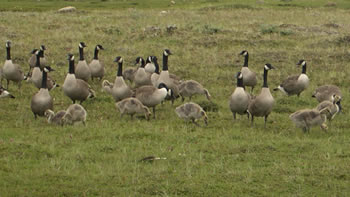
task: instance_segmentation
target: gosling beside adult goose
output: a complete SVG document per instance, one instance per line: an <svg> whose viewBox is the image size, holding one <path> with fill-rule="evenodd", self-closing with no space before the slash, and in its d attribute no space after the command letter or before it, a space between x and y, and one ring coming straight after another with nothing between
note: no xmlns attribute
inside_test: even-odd
<svg viewBox="0 0 350 197"><path fill-rule="evenodd" d="M91 73L90 68L87 63L84 57L84 48L87 47L85 43L84 42L80 42L79 45L79 52L80 58L77 65L75 69L75 75L77 79L81 79L87 82L91 77Z"/></svg>
<svg viewBox="0 0 350 197"><path fill-rule="evenodd" d="M5 80L6 78L7 84L6 89L10 88L9 87L9 82L12 81L16 83L18 83L20 89L22 80L24 80L24 74L20 66L21 65L15 64L13 63L11 57L11 43L12 42L8 41L6 43L6 51L7 57L6 55L6 60L2 69L2 76Z"/></svg>
<svg viewBox="0 0 350 197"><path fill-rule="evenodd" d="M178 106L175 110L176 114L181 118L182 118L186 120L191 120L195 125L200 126L196 121L197 120L203 117L204 117L204 122L206 126L208 118L205 111L197 104L192 102L191 102Z"/></svg>
<svg viewBox="0 0 350 197"><path fill-rule="evenodd" d="M264 65L263 86L260 93L260 94L253 98L249 104L248 109L248 111L251 116L251 122L253 127L254 119L254 117L264 117L264 127L266 128L267 119L272 110L273 106L275 102L273 97L268 86L267 79L268 75L268 71L275 68L270 64L268 63ZM243 74L243 78L244 80L244 76Z"/></svg>
<svg viewBox="0 0 350 197"><path fill-rule="evenodd" d="M91 79L93 80L95 78L99 78L100 81L104 76L105 73L104 64L101 60L100 62L98 55L100 50L104 50L103 46L99 45L96 45L94 52L94 57L92 61L90 62L89 66L91 73Z"/></svg>
<svg viewBox="0 0 350 197"><path fill-rule="evenodd" d="M302 128L303 131L306 132L310 131L310 128L316 126L320 126L324 131L328 128L326 124L327 114L330 113L328 108L325 108L320 111L316 109L303 109L295 112L290 115L289 117L297 127Z"/></svg>
<svg viewBox="0 0 350 197"><path fill-rule="evenodd" d="M319 87L313 92L312 97L316 98L318 102L322 102L326 100L331 101L333 100L332 96L334 95L338 95L338 96L342 97L342 94L340 88L335 85L324 85Z"/></svg>
<svg viewBox="0 0 350 197"><path fill-rule="evenodd" d="M149 115L150 117L151 113L148 107L144 106L138 99L134 98L130 97L132 98L128 98L124 99L123 100L116 103L115 104L116 108L120 111L121 115L121 117L125 114L129 114L131 117L132 120L134 115L139 113L144 114L145 117L148 121L149 119Z"/></svg>
<svg viewBox="0 0 350 197"><path fill-rule="evenodd" d="M341 101L341 96L335 94L332 96L332 100L334 101L329 101L327 100L323 101L317 105L316 109L320 111L321 111L326 108L330 109L329 110L329 113L326 114L328 120L331 122L338 113L342 110Z"/></svg>
<svg viewBox="0 0 350 197"><path fill-rule="evenodd" d="M282 84L281 84L276 88L273 90L275 91L279 90L288 95L289 96L293 95L297 95L299 97L302 92L308 87L309 83L309 79L307 75L306 74L306 62L305 60L301 60L296 64L302 66L302 71L300 75L289 76L288 78L284 80Z"/></svg>
<svg viewBox="0 0 350 197"><path fill-rule="evenodd" d="M152 85L151 78L151 73L147 72L146 73L145 66L145 62L143 58L141 57L137 57L136 59L136 63L134 64L141 64L141 65L136 72L134 78L135 87L140 87L146 85Z"/></svg>
<svg viewBox="0 0 350 197"><path fill-rule="evenodd" d="M249 119L248 108L251 98L250 94L245 91L243 84L243 79L244 81L243 74L240 72L239 71L236 75L237 81L237 86L232 94L231 94L229 102L229 106L231 111L233 115L234 120L236 119L236 115L237 113L241 115L248 114L248 117Z"/></svg>
<svg viewBox="0 0 350 197"><path fill-rule="evenodd" d="M33 96L31 102L31 109L34 115L35 119L37 119L37 116L43 116L45 115L45 111L49 109L52 110L53 110L53 99L50 94L48 89L47 88L47 70L45 67L42 73L42 86L39 91L34 95Z"/></svg>
<svg viewBox="0 0 350 197"><path fill-rule="evenodd" d="M178 86L179 90L179 94L182 98L182 101L186 100L185 99L185 97L189 97L190 101L191 101L193 95L200 94L204 94L209 101L210 101L211 96L208 90L203 87L200 83L194 80L187 80L185 81L184 81Z"/></svg>
<svg viewBox="0 0 350 197"><path fill-rule="evenodd" d="M62 88L65 95L69 97L73 102L74 104L77 99L81 103L87 99L88 98L93 98L95 95L94 91L91 89L88 83L81 79L77 79L75 76L74 71L74 57L72 54L68 54L69 66L69 71L67 74Z"/></svg>
<svg viewBox="0 0 350 197"><path fill-rule="evenodd" d="M83 106L82 106L78 104L71 104L67 109L64 116L62 118L63 124L68 124L73 125L78 122L82 122L85 127L86 125L86 123L87 113Z"/></svg>
<svg viewBox="0 0 350 197"><path fill-rule="evenodd" d="M244 50L238 54L244 56L244 64L241 70L241 72L243 75L243 85L244 87L247 86L251 87L251 92L252 92L257 83L256 73L252 71L248 68L249 55L248 51Z"/></svg>
<svg viewBox="0 0 350 197"><path fill-rule="evenodd" d="M10 97L11 98L15 98L13 95L0 85L0 98Z"/></svg>
<svg viewBox="0 0 350 197"><path fill-rule="evenodd" d="M119 56L113 61L118 63L118 68L117 75L115 79L114 84L110 83L108 80L104 80L102 84L104 90L112 95L114 99L116 102L132 96L132 92L130 88L125 82L123 78L122 71L123 61L122 57Z"/></svg>

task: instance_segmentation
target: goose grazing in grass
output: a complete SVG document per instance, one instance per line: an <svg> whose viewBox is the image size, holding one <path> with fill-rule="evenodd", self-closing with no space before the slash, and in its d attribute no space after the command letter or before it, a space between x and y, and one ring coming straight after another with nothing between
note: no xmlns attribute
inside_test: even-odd
<svg viewBox="0 0 350 197"><path fill-rule="evenodd" d="M332 97L332 102L327 100L320 102L316 108L317 110L321 111L326 108L328 108L329 112L329 113L326 114L327 118L330 122L331 124L331 120L333 120L336 115L342 110L341 101L341 96L334 94Z"/></svg>
<svg viewBox="0 0 350 197"><path fill-rule="evenodd" d="M155 57L153 56L148 56L147 61L146 59L145 71L152 74L153 73L155 72L156 68L154 62L151 60Z"/></svg>
<svg viewBox="0 0 350 197"><path fill-rule="evenodd" d="M78 104L71 104L67 109L64 116L63 116L62 120L64 124L68 124L73 125L78 122L82 122L85 127L86 125L86 121L87 113L83 106L82 106Z"/></svg>
<svg viewBox="0 0 350 197"><path fill-rule="evenodd" d="M90 62L89 66L91 73L91 79L93 80L95 78L99 78L100 81L104 76L105 71L104 67L104 63L99 60L98 55L99 51L105 49L100 45L96 45L94 52L94 57L92 61Z"/></svg>
<svg viewBox="0 0 350 197"><path fill-rule="evenodd" d="M323 129L325 130L328 128L326 124L327 114L330 113L329 108L325 108L320 111L316 109L305 109L297 111L293 113L289 116L296 126L300 128L305 132L309 131L311 127L315 126L319 126Z"/></svg>
<svg viewBox="0 0 350 197"><path fill-rule="evenodd" d="M42 86L39 91L34 95L33 96L31 102L31 109L34 115L35 119L37 119L37 116L43 116L45 115L45 111L49 109L53 110L53 99L50 94L48 89L47 88L47 72L48 72L46 68L45 67L42 73Z"/></svg>
<svg viewBox="0 0 350 197"><path fill-rule="evenodd" d="M195 121L197 120L203 117L204 117L204 122L206 126L207 124L207 120L208 118L205 111L197 104L192 102L191 102L178 106L175 110L176 114L181 118L185 119L186 120L190 120L195 124L198 126L200 125Z"/></svg>
<svg viewBox="0 0 350 197"><path fill-rule="evenodd" d="M0 98L10 97L11 98L15 98L13 95L0 85Z"/></svg>
<svg viewBox="0 0 350 197"><path fill-rule="evenodd" d="M143 58L141 57L137 57L136 59L136 63L134 64L141 64L141 65L136 72L134 78L135 87L140 87L146 85L152 85L151 78L151 74L145 70L145 62Z"/></svg>
<svg viewBox="0 0 350 197"><path fill-rule="evenodd" d="M316 98L319 103L320 101L320 103L327 100L330 101L334 100L333 99L332 97L333 95L337 95L341 97L342 97L342 94L340 88L334 85L324 85L319 87L313 92L312 97Z"/></svg>
<svg viewBox="0 0 350 197"><path fill-rule="evenodd" d="M90 87L87 82L84 81L75 77L74 70L74 57L72 54L68 54L69 66L69 73L67 73L64 83L62 89L63 87L64 94L70 98L73 102L74 104L77 99L81 103L87 99L87 98L91 98L95 97L95 93L94 92Z"/></svg>
<svg viewBox="0 0 350 197"><path fill-rule="evenodd" d="M90 80L91 74L90 67L88 65L84 57L84 48L87 47L85 43L84 42L80 42L79 45L79 50L80 58L77 65L75 69L75 75L77 79L81 79L87 82L88 82L89 78Z"/></svg>
<svg viewBox="0 0 350 197"><path fill-rule="evenodd" d="M273 97L271 94L267 81L268 71L275 68L270 64L268 63L264 65L263 86L259 95L257 95L254 99L253 98L249 104L248 109L249 114L251 115L251 119L252 125L253 127L254 117L264 117L264 125L266 129L266 125L267 119L272 110L274 103L275 102ZM243 78L244 80L244 76L243 74Z"/></svg>
<svg viewBox="0 0 350 197"><path fill-rule="evenodd" d="M22 80L24 80L24 74L21 68L18 64L14 64L12 61L11 56L11 43L12 42L8 41L6 43L6 49L7 55L6 60L2 69L2 76L5 80L6 78L7 84L6 89L8 89L9 83L11 81L18 83L20 89Z"/></svg>
<svg viewBox="0 0 350 197"><path fill-rule="evenodd" d="M112 95L114 99L116 102L132 96L132 92L130 88L125 82L123 78L122 73L123 59L119 56L113 61L118 63L118 68L117 75L115 79L114 84L110 83L108 80L104 80L102 84L104 90Z"/></svg>
<svg viewBox="0 0 350 197"><path fill-rule="evenodd" d="M115 103L116 108L120 111L121 115L121 118L124 114L128 114L132 117L130 118L133 119L133 116L138 113L144 114L146 119L149 120L149 115L150 117L151 113L148 107L144 106L138 99L134 98L127 98Z"/></svg>
<svg viewBox="0 0 350 197"><path fill-rule="evenodd" d="M243 75L243 86L250 86L251 88L251 92L252 92L257 83L256 73L252 71L248 68L249 55L248 51L244 50L238 55L240 55L244 56L244 64L241 70L241 72Z"/></svg>
<svg viewBox="0 0 350 197"><path fill-rule="evenodd" d="M49 109L47 110L46 110L44 115L45 115L49 124L63 125L63 118L66 113L66 111L62 110L61 110L56 113L53 113L55 112Z"/></svg>
<svg viewBox="0 0 350 197"><path fill-rule="evenodd" d="M178 88L179 88L179 94L182 98L182 101L186 100L185 99L185 97L189 97L190 101L191 101L192 96L198 94L204 94L209 101L210 101L211 95L210 95L208 90L203 87L200 83L194 80L188 80L181 83L180 84Z"/></svg>
<svg viewBox="0 0 350 197"><path fill-rule="evenodd" d="M30 73L32 68L33 69L36 65L36 60L37 60L36 56L36 52L39 51L40 55L40 68L42 69L47 65L47 61L45 56L44 54L44 50L45 52L46 48L43 44L42 46L41 44L40 49L33 49L31 52L32 55L28 61L29 65L29 72L27 73Z"/></svg>
<svg viewBox="0 0 350 197"><path fill-rule="evenodd" d="M237 86L232 94L231 94L229 102L229 106L235 120L236 118L236 113L241 114L239 115L247 114L248 112L248 106L250 102L251 98L250 94L245 91L243 84L243 74L240 72L239 71L236 75L237 81Z"/></svg>
<svg viewBox="0 0 350 197"><path fill-rule="evenodd" d="M281 84L276 88L273 90L275 91L279 90L283 92L289 96L293 95L297 95L299 97L302 91L303 91L308 87L309 83L309 79L307 75L306 74L306 62L305 60L301 60L296 64L302 66L302 71L300 75L289 76L288 78L284 80L282 84Z"/></svg>
<svg viewBox="0 0 350 197"><path fill-rule="evenodd" d="M155 119L155 107L163 101L167 95L171 95L171 90L163 83L161 83L157 88L151 85L145 86L140 87L136 89L135 93L135 97L144 105L148 107L152 107L153 109L153 115Z"/></svg>

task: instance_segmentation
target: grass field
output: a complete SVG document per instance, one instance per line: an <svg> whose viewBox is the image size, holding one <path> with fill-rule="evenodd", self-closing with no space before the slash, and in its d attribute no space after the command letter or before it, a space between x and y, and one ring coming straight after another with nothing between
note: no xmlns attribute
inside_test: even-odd
<svg viewBox="0 0 350 197"><path fill-rule="evenodd" d="M24 82L20 91L15 84L10 84L10 90L17 99L0 99L0 196L231 196L350 196L350 141L349 102L350 22L350 2L344 0L334 1L283 1L230 1L226 0L208 1L176 1L175 6L167 1L155 0L145 1L8 1L0 0L0 53L5 62L5 40L11 40L13 61L20 64L24 71L28 70L29 51L43 44L47 47L46 57L56 71L50 74L62 85L68 69L67 53L73 53L78 57L78 43L83 40L88 46L85 51L89 63L93 55L94 46L99 43L106 49L99 54L106 65L106 80L114 80L117 66L113 61L116 56L124 57L124 68L131 66L137 56L157 55L160 61L163 48L168 48L175 54L169 58L169 70L184 79L193 79L202 83L210 92L213 98L213 104L208 103L202 95L192 100L213 109L208 111L209 123L208 127L197 127L178 118L173 109L182 103L179 98L172 107L169 102L157 107L157 119L148 121L141 118L133 120L126 116L122 118L115 109L113 99L101 90L100 81L89 82L97 93L97 98L82 103L88 112L87 126L78 125L61 127L48 125L45 118L35 120L30 108L31 97L37 90L32 84ZM259 74L259 84L253 94L259 94L262 81L263 65L268 62L278 68L269 73L270 89L274 88L288 75L300 73L301 69L295 66L299 59L306 59L308 63L307 73L311 81L309 88L299 97L288 97L279 92L272 92L276 102L265 130L262 118L257 118L255 126L251 127L245 116L234 122L228 106L228 99L235 87L234 74L243 66L243 58L237 54L246 48L250 53L250 68ZM295 128L289 118L289 114L299 109L316 107L317 101L310 96L314 89L322 84L335 84L342 88L344 113L337 116L327 132L314 127L309 134ZM52 90L55 111L67 108L71 102L63 93L62 88ZM74 13L60 14L55 11L65 5L77 5L78 11ZM150 163L137 162L142 158L151 155L168 158ZM168 25L176 25L177 29L170 33L165 30Z"/></svg>

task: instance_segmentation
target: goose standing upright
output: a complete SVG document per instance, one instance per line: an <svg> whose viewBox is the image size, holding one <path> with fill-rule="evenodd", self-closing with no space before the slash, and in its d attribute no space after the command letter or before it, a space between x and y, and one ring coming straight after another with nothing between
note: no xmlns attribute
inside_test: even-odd
<svg viewBox="0 0 350 197"><path fill-rule="evenodd" d="M46 48L43 44L42 46L41 44L40 49L33 49L31 52L32 55L28 61L29 65L29 72L27 73L30 73L31 69L35 67L36 65L36 52L39 51L40 53L40 68L42 69L47 65L47 61L45 56L44 54L44 50L45 52Z"/></svg>
<svg viewBox="0 0 350 197"><path fill-rule="evenodd" d="M252 71L248 68L249 55L248 51L244 50L238 55L240 55L244 56L244 64L241 70L241 72L243 75L243 86L250 86L251 88L251 92L252 92L257 83L256 73Z"/></svg>
<svg viewBox="0 0 350 197"><path fill-rule="evenodd" d="M267 81L268 71L275 68L270 64L268 62L264 67L264 73L263 78L264 76L263 82L263 86L259 95L252 99L248 107L248 111L251 116L252 127L254 122L254 117L264 117L264 125L266 129L266 125L267 119L272 110L274 103L275 102L273 97L271 94ZM244 75L243 78L244 80Z"/></svg>
<svg viewBox="0 0 350 197"><path fill-rule="evenodd" d="M10 54L11 48L11 43L12 42L8 41L6 43L6 49L7 55L6 60L2 69L2 77L7 80L7 84L6 89L8 89L9 83L11 81L15 82L19 84L19 89L21 86L21 81L24 80L24 74L22 71L21 67L17 64L13 64L11 57L11 52Z"/></svg>
<svg viewBox="0 0 350 197"><path fill-rule="evenodd" d="M90 80L91 74L90 67L88 66L84 57L84 49L86 46L87 45L83 42L80 42L79 45L79 52L80 58L77 65L75 69L75 75L77 79L81 79L87 82L88 82L89 78Z"/></svg>
<svg viewBox="0 0 350 197"><path fill-rule="evenodd" d="M251 97L250 94L245 91L243 84L243 79L244 81L243 74L240 72L239 71L236 75L237 81L237 86L236 88L230 97L229 106L235 120L236 118L236 113L240 114L241 115L248 113L248 119L249 117L248 108Z"/></svg>
<svg viewBox="0 0 350 197"><path fill-rule="evenodd" d="M90 64L89 63L89 67L91 71L91 78L93 81L93 78L99 78L101 80L104 76L105 71L103 62L100 61L98 57L98 54L100 50L104 50L104 48L100 45L96 45L94 52L94 57Z"/></svg>
<svg viewBox="0 0 350 197"><path fill-rule="evenodd" d="M37 119L37 116L43 116L45 115L45 111L49 109L52 110L53 110L53 99L50 94L48 89L47 88L47 73L48 71L45 67L42 73L42 86L39 91L34 95L33 96L31 102L31 109L34 115L35 119Z"/></svg>

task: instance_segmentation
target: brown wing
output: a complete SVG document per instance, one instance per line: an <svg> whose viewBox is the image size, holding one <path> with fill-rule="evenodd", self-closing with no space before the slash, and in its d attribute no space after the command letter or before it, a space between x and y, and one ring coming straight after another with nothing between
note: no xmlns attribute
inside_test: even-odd
<svg viewBox="0 0 350 197"><path fill-rule="evenodd" d="M291 92L297 88L297 81L299 77L299 75L296 75L288 77L285 81L284 79L283 83L279 86L283 87L283 88L287 93Z"/></svg>

